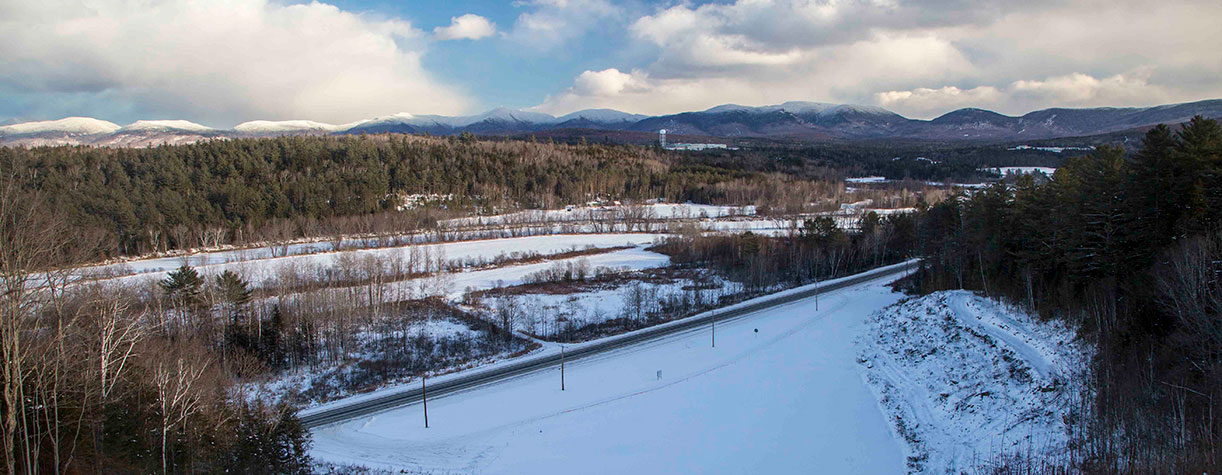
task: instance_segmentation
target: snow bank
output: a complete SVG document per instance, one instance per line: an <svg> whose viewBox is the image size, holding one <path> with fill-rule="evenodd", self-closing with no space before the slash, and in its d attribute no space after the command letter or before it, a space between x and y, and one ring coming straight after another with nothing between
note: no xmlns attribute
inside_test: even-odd
<svg viewBox="0 0 1222 475"><path fill-rule="evenodd" d="M1068 436L1063 418L1072 413L1072 394L1087 361L1086 352L1075 340L1072 332L1061 326L1039 322L1023 312L964 291L941 292L899 303L871 316L866 333L859 340L859 361L866 369L865 378L889 417L895 435L907 444L907 466L912 473L955 473L977 469L1003 453L1022 453L1053 460L1064 457Z"/></svg>

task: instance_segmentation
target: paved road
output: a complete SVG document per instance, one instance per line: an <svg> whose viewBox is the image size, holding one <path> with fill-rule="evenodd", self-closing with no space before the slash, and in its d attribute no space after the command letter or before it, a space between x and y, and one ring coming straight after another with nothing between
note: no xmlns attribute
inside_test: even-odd
<svg viewBox="0 0 1222 475"><path fill-rule="evenodd" d="M774 296L757 299L749 304L702 314L675 322L601 340L566 351L564 357L566 362L658 339L720 322L742 318L767 309L858 284L891 277L906 272L910 266L897 265L872 270L825 285L794 292L784 292ZM560 354L548 354L528 358L512 363L431 384L427 387L427 396L432 399L559 366L561 361ZM300 417L306 428L313 428L420 402L422 398L422 389L417 388L370 398L356 398L349 404L329 405L322 409L303 412Z"/></svg>

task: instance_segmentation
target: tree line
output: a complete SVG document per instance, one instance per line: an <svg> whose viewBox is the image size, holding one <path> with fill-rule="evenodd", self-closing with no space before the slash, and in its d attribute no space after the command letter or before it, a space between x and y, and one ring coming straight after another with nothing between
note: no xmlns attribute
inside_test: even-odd
<svg viewBox="0 0 1222 475"><path fill-rule="evenodd" d="M212 244L255 242L277 236L320 235L349 232L353 217L382 216L381 221L405 221L396 231L427 226L438 218L435 214L400 212L405 194L435 194L451 196L441 207L483 211L579 204L598 198L645 200L649 198L687 199L701 186L751 175L729 169L679 164L672 158L645 148L608 145L562 145L521 141L497 142L401 135L328 137L290 137L207 141L186 146L164 146L145 149L76 147L0 148L0 181L15 182L23 200L45 201L44 211L60 213L79 236L77 242L92 258L140 254Z"/></svg>
<svg viewBox="0 0 1222 475"><path fill-rule="evenodd" d="M58 270L35 276L30 269L48 268L71 253L72 228L37 201L23 201L14 182L0 186L0 410L0 459L7 474L118 473L309 473L308 434L289 406L264 404L231 391L231 374L211 353L210 343L190 333L167 332L168 325L158 325L157 309L135 289L72 284L72 271ZM200 296L190 275L164 282L165 301L184 306ZM223 281L218 284L240 300L232 282Z"/></svg>
<svg viewBox="0 0 1222 475"><path fill-rule="evenodd" d="M972 288L1017 301L1044 317L1069 321L1098 347L1088 388L1090 418L1078 422L1075 470L1098 472L1212 472L1220 469L1218 404L1222 399L1222 127L1215 121L1197 117L1176 130L1161 124L1148 132L1140 149L1130 154L1117 147L1104 147L1087 156L1070 159L1047 184L1038 184L1026 176L1010 187L1002 184L935 204L920 218L917 246L927 258L917 283L924 290Z"/></svg>

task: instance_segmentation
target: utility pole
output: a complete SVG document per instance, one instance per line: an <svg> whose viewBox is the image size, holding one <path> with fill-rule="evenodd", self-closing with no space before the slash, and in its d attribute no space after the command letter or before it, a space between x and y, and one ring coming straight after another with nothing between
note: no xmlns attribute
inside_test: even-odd
<svg viewBox="0 0 1222 475"><path fill-rule="evenodd" d="M564 359L564 348L562 344L561 346L561 390L564 391L565 389L565 381L564 368L565 364Z"/></svg>
<svg viewBox="0 0 1222 475"><path fill-rule="evenodd" d="M711 338L712 348L715 348L715 326L716 312L714 311L711 316Z"/></svg>
<svg viewBox="0 0 1222 475"><path fill-rule="evenodd" d="M422 376L422 395L424 414L424 423L426 430L429 426L428 422L427 407L427 394L425 381L426 377Z"/></svg>

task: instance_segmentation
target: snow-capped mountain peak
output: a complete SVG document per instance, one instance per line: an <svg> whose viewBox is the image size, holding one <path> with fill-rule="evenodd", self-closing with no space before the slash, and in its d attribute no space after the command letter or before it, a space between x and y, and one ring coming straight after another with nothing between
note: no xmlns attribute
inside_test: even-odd
<svg viewBox="0 0 1222 475"><path fill-rule="evenodd" d="M489 120L498 121L514 121L528 123L548 123L554 121L555 117L544 113L499 107L484 113L470 117L470 123L475 123Z"/></svg>
<svg viewBox="0 0 1222 475"><path fill-rule="evenodd" d="M241 123L235 126L233 130L244 133L253 134L281 133L292 132L307 132L311 131L330 132L341 130L340 126L325 123L306 120L293 120L277 121L258 120Z"/></svg>
<svg viewBox="0 0 1222 475"><path fill-rule="evenodd" d="M80 135L111 134L122 128L114 123L102 120L84 117L69 117L64 119L45 121L26 122L0 127L0 135L22 135L52 133L56 133Z"/></svg>
<svg viewBox="0 0 1222 475"><path fill-rule="evenodd" d="M168 131L205 132L211 132L217 130L197 123L184 120L139 120L131 124L122 127L119 131L124 132L149 131Z"/></svg>
<svg viewBox="0 0 1222 475"><path fill-rule="evenodd" d="M555 119L554 123L562 123L574 120L583 119L591 122L600 123L610 123L633 122L641 120L648 116L637 114L633 114L611 109L587 109L570 113L559 117Z"/></svg>

